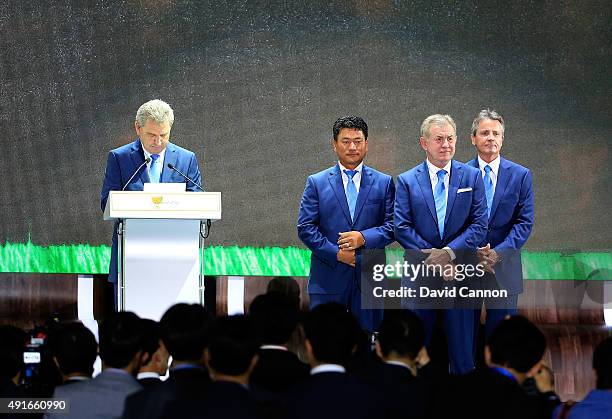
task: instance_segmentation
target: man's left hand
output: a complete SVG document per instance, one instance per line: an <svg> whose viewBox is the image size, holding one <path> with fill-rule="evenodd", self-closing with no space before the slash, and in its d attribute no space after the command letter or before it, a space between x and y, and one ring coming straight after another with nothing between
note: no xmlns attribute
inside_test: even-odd
<svg viewBox="0 0 612 419"><path fill-rule="evenodd" d="M449 264L451 261L451 256L446 250L442 249L437 249L424 249L423 252L430 255L424 261L425 265L441 265L443 266Z"/></svg>
<svg viewBox="0 0 612 419"><path fill-rule="evenodd" d="M353 250L357 249L361 247L365 244L365 240L361 232L357 231L351 231L347 232L339 232L339 238L337 242L341 250Z"/></svg>

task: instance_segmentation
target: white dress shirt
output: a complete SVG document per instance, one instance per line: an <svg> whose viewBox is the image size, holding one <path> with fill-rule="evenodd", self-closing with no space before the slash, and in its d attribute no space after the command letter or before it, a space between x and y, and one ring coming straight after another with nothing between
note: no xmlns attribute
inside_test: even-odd
<svg viewBox="0 0 612 419"><path fill-rule="evenodd" d="M320 373L332 372L345 373L346 369L341 365L337 364L321 364L311 369L310 374L310 375L314 375Z"/></svg>

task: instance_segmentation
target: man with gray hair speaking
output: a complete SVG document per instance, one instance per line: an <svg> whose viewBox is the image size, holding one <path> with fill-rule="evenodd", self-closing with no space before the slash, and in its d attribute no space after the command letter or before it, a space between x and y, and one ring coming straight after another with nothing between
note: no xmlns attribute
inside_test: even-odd
<svg viewBox="0 0 612 419"><path fill-rule="evenodd" d="M137 191L142 191L145 183L187 183L187 190L192 191L201 190L201 176L196 156L192 152L170 143L170 133L174 120L174 114L170 105L161 100L155 99L142 104L137 112L134 125L138 138L130 143L110 151L108 157L104 180L101 193L101 207L104 212L109 192L122 190ZM114 283L116 298L117 270L117 237L115 224L112 241L111 257L109 271L109 281ZM179 172L185 174L192 181L187 181ZM170 169L170 165L178 170Z"/></svg>

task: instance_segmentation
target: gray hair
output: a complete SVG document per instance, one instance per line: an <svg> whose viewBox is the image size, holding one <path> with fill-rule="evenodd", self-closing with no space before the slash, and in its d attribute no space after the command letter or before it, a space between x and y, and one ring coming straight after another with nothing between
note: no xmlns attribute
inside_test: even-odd
<svg viewBox="0 0 612 419"><path fill-rule="evenodd" d="M426 118L422 123L420 131L421 137L429 138L431 126L440 126L451 125L456 132L456 125L454 121L450 115L435 114Z"/></svg>
<svg viewBox="0 0 612 419"><path fill-rule="evenodd" d="M157 123L161 124L168 121L169 126L172 127L174 120L174 114L172 109L168 103L158 99L155 99L142 104L139 108L136 115L136 121L140 127L144 126L147 120L151 120Z"/></svg>
<svg viewBox="0 0 612 419"><path fill-rule="evenodd" d="M502 136L504 134L505 128L504 119L497 111L488 109L482 109L473 121L471 129L472 136L475 136L479 125L481 121L486 120L495 120L501 123Z"/></svg>

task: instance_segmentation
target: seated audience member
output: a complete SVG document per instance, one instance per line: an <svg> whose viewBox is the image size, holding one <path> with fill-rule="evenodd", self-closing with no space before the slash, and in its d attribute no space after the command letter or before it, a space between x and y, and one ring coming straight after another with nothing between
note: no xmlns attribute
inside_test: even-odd
<svg viewBox="0 0 612 419"><path fill-rule="evenodd" d="M304 324L306 339L305 343L311 369L309 378L293 387L288 396L286 417L294 419L358 418L379 418L383 409L375 389L361 383L346 373L345 367L356 346L357 335L361 332L353 315L347 311L345 307L337 303L325 303L317 306L307 314Z"/></svg>
<svg viewBox="0 0 612 419"><path fill-rule="evenodd" d="M557 408L553 417L560 419L612 419L612 337L608 337L598 344L593 355L593 367L596 377L596 389L589 392L581 402L574 404L569 402Z"/></svg>
<svg viewBox="0 0 612 419"><path fill-rule="evenodd" d="M91 379L94 370L94 366L98 353L98 346L94 334L85 326L81 323L75 322L60 325L58 329L52 333L49 339L49 345L53 359L59 370L62 376L62 380L64 385L76 383L80 381Z"/></svg>
<svg viewBox="0 0 612 419"><path fill-rule="evenodd" d="M4 398L19 397L25 396L19 386L20 374L24 365L23 360L23 355L26 344L27 335L24 331L16 327L7 325L0 326L0 397Z"/></svg>
<svg viewBox="0 0 612 419"><path fill-rule="evenodd" d="M196 400L201 399L210 383L210 377L205 364L205 349L208 344L209 334L213 316L200 304L188 304L180 303L169 308L160 320L160 334L162 342L173 359L167 380L154 385L148 386L143 390L129 397L126 401L124 415L125 419L141 418L146 419L160 418L165 405L174 400Z"/></svg>
<svg viewBox="0 0 612 419"><path fill-rule="evenodd" d="M47 416L54 418L117 418L122 415L125 398L142 388L135 378L136 374L146 357L142 347L143 338L140 318L136 314L129 312L118 312L111 315L101 322L99 330L99 350L102 363L102 372L92 379L57 387L54 393L53 398L69 399L69 413L57 413Z"/></svg>
<svg viewBox="0 0 612 419"><path fill-rule="evenodd" d="M175 401L166 406L163 417L170 419L176 418L237 419L258 418L258 407L248 387L249 378L252 370L257 360L257 351L258 345L253 332L253 325L247 316L238 315L217 318L212 329L209 346L206 351L207 363L213 382L200 398L188 401Z"/></svg>
<svg viewBox="0 0 612 419"><path fill-rule="evenodd" d="M409 310L385 310L376 342L376 353L382 361L374 364L359 379L379 389L384 400L383 405L387 410L386 418L425 418L432 399L432 384L428 378L417 377L429 367L429 360L424 344L425 336L422 324L417 315Z"/></svg>
<svg viewBox="0 0 612 419"><path fill-rule="evenodd" d="M268 294L273 293L285 295L291 299L299 311L301 302L300 295L300 290L298 282L292 277L274 277L268 284L266 293Z"/></svg>
<svg viewBox="0 0 612 419"><path fill-rule="evenodd" d="M552 390L552 384L546 368L541 364L546 346L545 337L537 327L523 316L512 316L500 322L488 339L485 348L485 360L487 368L462 376L453 377L448 387L439 392L434 417L507 418L550 418L554 407L558 403L558 399ZM528 377L534 377L540 391L547 391L531 397L520 387Z"/></svg>
<svg viewBox="0 0 612 419"><path fill-rule="evenodd" d="M164 344L162 343L160 338L159 323L150 319L142 319L142 323L144 338L144 351L149 355L147 363L141 366L137 376L139 383L144 387L161 382L159 377L165 376L168 369L169 354Z"/></svg>
<svg viewBox="0 0 612 419"><path fill-rule="evenodd" d="M272 293L257 296L253 301L250 307L250 313L258 339L262 343L258 352L258 361L250 377L250 385L276 393L280 393L286 391L288 387L302 380L306 379L309 375L309 369L308 365L300 361L296 355L287 348L288 343L298 324L299 312L290 298L284 295Z"/></svg>

